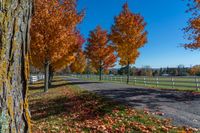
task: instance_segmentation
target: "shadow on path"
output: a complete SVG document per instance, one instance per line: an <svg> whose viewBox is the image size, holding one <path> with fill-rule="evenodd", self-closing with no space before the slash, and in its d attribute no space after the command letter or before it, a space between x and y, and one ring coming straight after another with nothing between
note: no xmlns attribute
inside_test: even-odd
<svg viewBox="0 0 200 133"><path fill-rule="evenodd" d="M128 104L129 105L133 106L144 107L144 105L148 108L152 109L156 109L164 103L184 102L188 102L198 100L200 101L200 95L196 95L190 92L179 92L168 90L161 90L151 89L135 88L134 87L130 88L115 89L109 90L95 90L94 92L104 96L112 98L118 101L121 101Z"/></svg>

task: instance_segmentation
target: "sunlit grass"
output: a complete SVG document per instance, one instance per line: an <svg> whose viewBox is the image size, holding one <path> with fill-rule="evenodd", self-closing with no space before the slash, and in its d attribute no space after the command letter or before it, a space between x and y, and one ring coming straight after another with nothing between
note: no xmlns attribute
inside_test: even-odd
<svg viewBox="0 0 200 133"><path fill-rule="evenodd" d="M137 80L136 82L135 82L133 77L130 77L130 80L129 85L139 87L150 88L167 89L175 90L180 91L187 91L196 92L200 92L200 87L198 91L196 88L195 78L188 78L174 77L174 79L173 79L175 84L173 86L172 80L171 82L171 77L159 77L159 81L157 86L156 82L157 82L155 77L146 77L145 80L146 83L144 83L144 77L141 76L140 78L138 75ZM113 76L111 81L111 77L103 78L102 81L99 81L98 75L94 75L89 78L88 79L86 75L83 75L81 78L79 75L79 78L83 80L87 80L103 82L117 83L122 84L126 84L126 77L124 76ZM198 80L200 81L199 77ZM68 77L70 77L69 75ZM199 85L200 86L200 82ZM122 77L124 78L121 78Z"/></svg>

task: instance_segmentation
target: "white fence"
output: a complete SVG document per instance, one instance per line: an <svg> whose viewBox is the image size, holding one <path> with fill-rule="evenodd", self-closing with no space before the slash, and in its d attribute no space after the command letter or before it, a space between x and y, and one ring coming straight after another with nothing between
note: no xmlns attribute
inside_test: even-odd
<svg viewBox="0 0 200 133"><path fill-rule="evenodd" d="M30 82L31 84L40 80L44 79L44 75L31 75L30 78Z"/></svg>
<svg viewBox="0 0 200 133"><path fill-rule="evenodd" d="M200 77L196 76L197 77L187 77L189 76L181 77L177 76L175 77L171 77L167 76L167 77L162 76L158 77L137 76L130 76L130 80L129 83L136 86L143 86L159 88L173 89L194 90L199 90L200 86ZM116 82L121 83L126 83L127 78L124 74L124 76L118 75L102 75L102 81ZM86 75L70 75L76 78L79 78L89 80L99 80L99 76L97 75L88 75L84 74Z"/></svg>

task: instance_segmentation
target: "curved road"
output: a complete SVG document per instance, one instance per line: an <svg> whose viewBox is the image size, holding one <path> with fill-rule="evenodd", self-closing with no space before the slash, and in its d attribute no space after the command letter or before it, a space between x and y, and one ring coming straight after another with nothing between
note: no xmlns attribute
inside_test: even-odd
<svg viewBox="0 0 200 133"><path fill-rule="evenodd" d="M152 89L136 87L128 85L115 83L109 83L90 81L84 81L79 79L69 78L65 79L68 80L70 85L77 85L81 88L85 89L115 100L122 102L131 106L138 109L148 109L152 112L162 112L164 113L163 117L172 119L174 124L183 126L190 126L196 128L200 128L200 95L189 93L191 92L179 92L171 90L168 90Z"/></svg>

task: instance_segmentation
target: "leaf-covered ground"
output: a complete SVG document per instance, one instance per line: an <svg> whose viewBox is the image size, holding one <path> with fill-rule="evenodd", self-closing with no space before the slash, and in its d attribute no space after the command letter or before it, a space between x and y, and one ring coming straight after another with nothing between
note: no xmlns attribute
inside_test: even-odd
<svg viewBox="0 0 200 133"><path fill-rule="evenodd" d="M169 120L156 118L147 111L141 111L135 110L126 106L118 104L119 103L101 97L73 86L68 85L67 82L60 79L54 81L52 86L47 93L43 93L43 86L41 81L35 84L30 86L29 99L29 103L32 119L32 129L33 133L63 133L67 132L82 133L112 133L110 132L119 133L144 133L164 133L168 132L175 133L186 133L195 132L189 128L184 128L172 126Z"/></svg>

